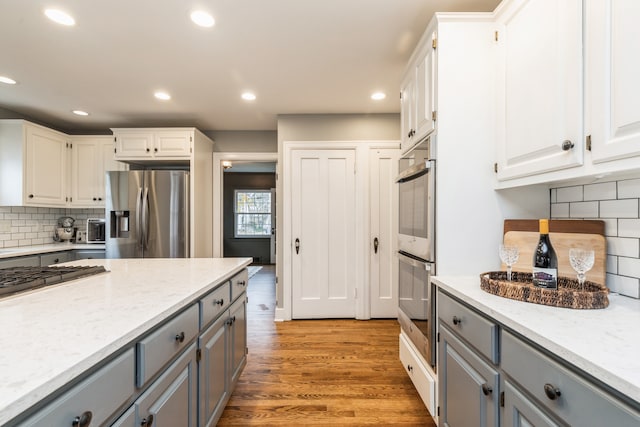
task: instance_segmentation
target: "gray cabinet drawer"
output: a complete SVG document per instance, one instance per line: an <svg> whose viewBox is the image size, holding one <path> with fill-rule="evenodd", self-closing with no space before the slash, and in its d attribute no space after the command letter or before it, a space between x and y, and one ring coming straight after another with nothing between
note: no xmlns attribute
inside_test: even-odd
<svg viewBox="0 0 640 427"><path fill-rule="evenodd" d="M230 295L230 282L226 282L214 290L199 301L201 311L200 328L204 327L226 310L229 306L231 302Z"/></svg>
<svg viewBox="0 0 640 427"><path fill-rule="evenodd" d="M498 335L499 331L498 325L460 303L444 293L440 292L438 296L438 307L440 322L447 325L453 331L469 343L496 365L499 361Z"/></svg>
<svg viewBox="0 0 640 427"><path fill-rule="evenodd" d="M4 260L0 260L0 268L8 268L30 266L40 267L40 256L24 256L26 257L11 258Z"/></svg>
<svg viewBox="0 0 640 427"><path fill-rule="evenodd" d="M66 252L58 252L40 255L40 266L47 266L60 263L66 262L72 260L71 252L64 251Z"/></svg>
<svg viewBox="0 0 640 427"><path fill-rule="evenodd" d="M231 280L231 299L232 301L238 298L242 293L246 291L246 288L248 284L248 271L246 268L234 276Z"/></svg>
<svg viewBox="0 0 640 427"><path fill-rule="evenodd" d="M637 427L640 423L640 414L571 371L519 339L512 334L504 331L502 338L502 370L549 411L567 423L574 426L589 425L625 427Z"/></svg>
<svg viewBox="0 0 640 427"><path fill-rule="evenodd" d="M155 375L176 355L195 338L198 332L199 310L197 303L193 305L136 344L137 360L136 386L141 387L150 379Z"/></svg>
<svg viewBox="0 0 640 427"><path fill-rule="evenodd" d="M133 379L134 375L134 352L131 348L111 362L93 374L32 417L20 426L28 427L72 426L76 417L81 417L85 414L91 414L91 425L101 425L127 403L135 391Z"/></svg>

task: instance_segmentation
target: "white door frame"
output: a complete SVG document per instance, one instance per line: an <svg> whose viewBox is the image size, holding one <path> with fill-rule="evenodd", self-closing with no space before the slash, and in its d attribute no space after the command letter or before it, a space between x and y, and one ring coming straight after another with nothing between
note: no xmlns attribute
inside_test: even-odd
<svg viewBox="0 0 640 427"><path fill-rule="evenodd" d="M213 237L213 257L223 257L224 234L223 225L223 209L224 175L224 170L222 166L222 161L240 161L263 162L278 162L278 152L265 152L261 153L251 152L213 152L213 159Z"/></svg>

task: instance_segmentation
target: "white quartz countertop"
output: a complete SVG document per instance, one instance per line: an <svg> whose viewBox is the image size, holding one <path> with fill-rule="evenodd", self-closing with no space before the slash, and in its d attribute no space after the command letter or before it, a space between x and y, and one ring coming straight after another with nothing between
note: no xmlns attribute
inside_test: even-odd
<svg viewBox="0 0 640 427"><path fill-rule="evenodd" d="M490 294L480 289L480 276L464 277L445 277L433 276L432 281L442 289L472 306L525 337L584 371L623 394L640 403L640 300L614 294L609 295L610 306L604 309L586 310L567 309L517 301Z"/></svg>
<svg viewBox="0 0 640 427"><path fill-rule="evenodd" d="M251 263L251 258L209 258L205 259L94 259L69 262L63 265L103 265L109 272L35 290L19 295L0 299L0 350L0 426L10 420L85 371L132 342L144 332L195 301L222 282Z"/></svg>
<svg viewBox="0 0 640 427"><path fill-rule="evenodd" d="M34 255L46 253L73 250L105 250L105 244L83 244L61 243L53 243L51 244L4 248L0 249L0 259L22 256Z"/></svg>

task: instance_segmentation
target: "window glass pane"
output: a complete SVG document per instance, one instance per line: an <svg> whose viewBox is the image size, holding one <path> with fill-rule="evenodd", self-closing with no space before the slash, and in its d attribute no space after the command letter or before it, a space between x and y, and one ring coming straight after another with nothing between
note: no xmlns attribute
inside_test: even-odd
<svg viewBox="0 0 640 427"><path fill-rule="evenodd" d="M271 232L271 192L258 190L237 190L235 200L235 233L236 237L266 236L270 236Z"/></svg>

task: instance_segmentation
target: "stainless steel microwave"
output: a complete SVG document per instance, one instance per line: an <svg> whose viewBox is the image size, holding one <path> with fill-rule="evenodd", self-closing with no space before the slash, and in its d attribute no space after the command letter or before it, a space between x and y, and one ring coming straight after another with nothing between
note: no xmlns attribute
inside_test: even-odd
<svg viewBox="0 0 640 427"><path fill-rule="evenodd" d="M105 219L101 218L89 218L87 222L86 243L105 243Z"/></svg>

